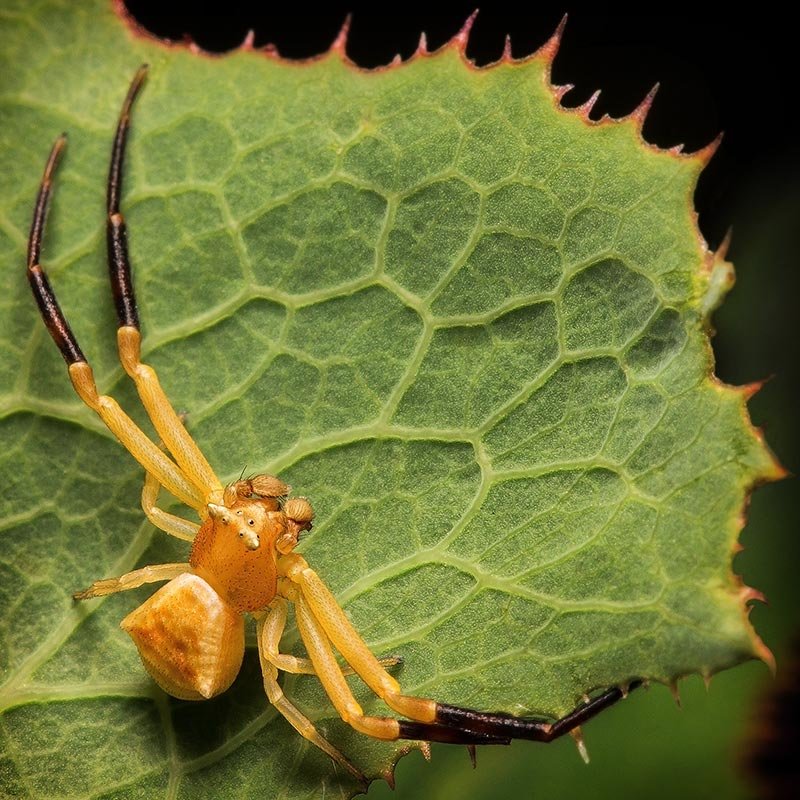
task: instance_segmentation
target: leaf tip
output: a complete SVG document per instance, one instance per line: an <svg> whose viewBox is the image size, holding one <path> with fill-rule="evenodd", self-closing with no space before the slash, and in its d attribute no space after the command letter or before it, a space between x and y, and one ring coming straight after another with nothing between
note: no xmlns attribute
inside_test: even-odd
<svg viewBox="0 0 800 800"><path fill-rule="evenodd" d="M458 49L463 56L465 56L470 34L479 11L477 7L468 17L457 34L452 39L450 43Z"/></svg>
<svg viewBox="0 0 800 800"><path fill-rule="evenodd" d="M746 404L771 380L772 376L768 377L739 386L726 388L738 393L742 399L742 410L746 426L757 441L765 457L765 461L752 479L748 487L748 491L740 518L740 531L746 523L746 513L750 495L753 489L766 483L781 481L792 476L791 472L783 466L766 442L763 429L753 424Z"/></svg>
<svg viewBox="0 0 800 800"><path fill-rule="evenodd" d="M752 397L759 393L766 384L770 381L772 376L747 383L738 387L746 402L749 402Z"/></svg>
<svg viewBox="0 0 800 800"><path fill-rule="evenodd" d="M767 666L773 678L777 675L777 666L775 656L771 650L757 634L753 629L752 634L754 650L754 655ZM752 606L746 606L747 614L751 610Z"/></svg>
<svg viewBox="0 0 800 800"><path fill-rule="evenodd" d="M513 62L512 47L511 38L509 34L506 34L504 42L504 46L500 61L503 63L509 63Z"/></svg>
<svg viewBox="0 0 800 800"><path fill-rule="evenodd" d="M541 58L551 66L559 50L563 34L567 21L568 15L564 14L554 32L545 44L540 47L534 56Z"/></svg>
<svg viewBox="0 0 800 800"><path fill-rule="evenodd" d="M722 259L726 258L729 250L732 238L732 227L729 227L722 241L716 251L717 258Z"/></svg>
<svg viewBox="0 0 800 800"><path fill-rule="evenodd" d="M186 33L181 37L181 41L186 48L194 55L203 55L203 51L201 47L197 44L190 34Z"/></svg>
<svg viewBox="0 0 800 800"><path fill-rule="evenodd" d="M574 88L574 84L565 84L563 85L552 85L552 91L556 100L556 101L560 103L564 96Z"/></svg>
<svg viewBox="0 0 800 800"><path fill-rule="evenodd" d="M634 121L641 133L642 129L660 86L657 81L647 93L638 106L628 115L628 119Z"/></svg>
<svg viewBox="0 0 800 800"><path fill-rule="evenodd" d="M601 94L601 90L598 89L582 104L570 110L582 117L586 122L590 121L590 114Z"/></svg>
<svg viewBox="0 0 800 800"><path fill-rule="evenodd" d="M701 169L705 168L712 158L718 149L722 141L725 132L720 132L710 143L687 156L700 163Z"/></svg>
<svg viewBox="0 0 800 800"><path fill-rule="evenodd" d="M417 48L414 54L416 56L426 56L430 54L428 49L426 32L421 32Z"/></svg>
<svg viewBox="0 0 800 800"><path fill-rule="evenodd" d="M347 61L347 55L346 51L352 19L352 14L348 13L345 17L341 27L337 35L329 48L329 53L335 53Z"/></svg>
<svg viewBox="0 0 800 800"><path fill-rule="evenodd" d="M751 602L760 602L768 606L768 601L763 593L755 588L744 585L741 586L739 593L740 598L745 605L749 608L751 607L747 604Z"/></svg>
<svg viewBox="0 0 800 800"><path fill-rule="evenodd" d="M671 694L678 708L682 708L682 702L678 685L677 679L668 683L668 687Z"/></svg>
<svg viewBox="0 0 800 800"><path fill-rule="evenodd" d="M777 664L773 653L763 642L759 637L757 652L759 658L768 668L773 678L777 675Z"/></svg>

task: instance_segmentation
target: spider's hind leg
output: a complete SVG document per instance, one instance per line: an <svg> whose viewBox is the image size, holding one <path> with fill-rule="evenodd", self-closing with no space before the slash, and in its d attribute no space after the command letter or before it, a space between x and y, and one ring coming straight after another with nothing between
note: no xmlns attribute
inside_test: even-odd
<svg viewBox="0 0 800 800"><path fill-rule="evenodd" d="M286 698L277 680L278 672L276 662L282 664L281 668L296 673L314 673L314 668L308 661L278 654L278 647L286 622L286 603L280 600L267 611L258 617L257 626L257 639L259 658L265 692L270 702L292 726L300 734L348 771L366 787L368 783L364 774L356 767L318 731L312 722Z"/></svg>

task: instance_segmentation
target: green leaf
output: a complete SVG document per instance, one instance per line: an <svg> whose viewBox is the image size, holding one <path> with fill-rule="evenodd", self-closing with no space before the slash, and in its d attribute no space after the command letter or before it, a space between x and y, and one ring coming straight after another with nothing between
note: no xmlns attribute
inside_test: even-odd
<svg viewBox="0 0 800 800"><path fill-rule="evenodd" d="M667 682L769 655L746 619L747 590L730 570L745 499L753 484L781 474L746 414L747 391L717 383L705 324L732 277L722 254L709 253L696 227L690 198L710 149L691 156L651 149L639 136L645 108L623 120L597 123L561 107L548 77L555 41L530 58L476 70L463 57L464 38L391 69L361 72L336 48L317 60L296 64L244 49L218 59L150 39L99 1L65 5L45 0L34 11L26 2L6 3L0 14L2 149L0 167L0 348L0 478L4 487L0 544L0 794L25 797L318 796L324 790L347 796L358 788L267 705L253 652L232 690L200 705L169 699L149 681L118 621L153 590L142 589L93 604L73 605L71 591L141 564L185 559L186 547L152 530L138 510L141 471L74 394L31 301L23 273L27 232L41 169L53 137L67 128L71 144L58 176L43 258L101 386L135 410L135 395L117 363L104 258L104 184L113 125L129 79L143 60L153 65L133 118L124 199L145 335L144 351L211 461L227 480L246 470L276 472L314 502L319 522L302 547L376 653L404 657L398 676L406 690L459 705L537 715L562 715L587 692L642 677ZM369 776L389 775L400 747L363 738L339 722L315 679L286 676L283 689ZM358 689L367 710L382 706Z"/></svg>

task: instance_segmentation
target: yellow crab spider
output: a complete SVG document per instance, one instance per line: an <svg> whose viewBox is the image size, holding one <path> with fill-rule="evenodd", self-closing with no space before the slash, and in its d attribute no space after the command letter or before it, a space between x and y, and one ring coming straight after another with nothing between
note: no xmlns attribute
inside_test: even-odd
<svg viewBox="0 0 800 800"><path fill-rule="evenodd" d="M363 782L364 776L285 696L278 681L278 671L316 675L342 719L362 734L384 740L410 739L463 744L505 744L516 738L548 742L569 732L624 696L622 688L610 688L558 720L530 719L463 708L404 694L397 680L385 670L398 659L378 659L369 649L323 581L301 556L292 552L302 531L310 529L314 513L308 499L289 497L289 487L275 476L261 475L223 485L171 405L154 370L140 360L140 326L127 250L125 221L120 211L123 161L132 105L145 79L146 64L137 71L124 100L113 144L107 187L107 237L110 280L118 321L117 340L120 361L138 390L141 401L167 452L149 438L111 397L99 394L91 369L58 304L39 259L54 171L67 141L63 134L55 141L46 164L36 203L28 245L27 275L45 325L65 359L75 392L102 420L146 472L141 504L148 519L164 533L192 542L188 562L147 566L116 578L99 580L74 596L78 600L108 595L162 580L168 582L120 623L132 638L149 673L168 694L188 700L208 699L228 689L238 673L244 656L244 618L247 613L256 618L258 650L266 697L297 731ZM399 717L365 715L343 676L355 672ZM291 605L308 659L280 653L280 644ZM156 505L161 487L198 513L199 523L165 512ZM341 668L334 651L350 666Z"/></svg>

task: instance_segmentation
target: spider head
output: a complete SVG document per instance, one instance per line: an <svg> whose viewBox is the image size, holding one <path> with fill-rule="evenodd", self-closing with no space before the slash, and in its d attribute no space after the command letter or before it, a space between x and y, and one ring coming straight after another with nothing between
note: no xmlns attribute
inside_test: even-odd
<svg viewBox="0 0 800 800"><path fill-rule="evenodd" d="M241 540L247 550L257 550L260 546L263 533L276 527L270 516L275 513L267 509L261 501L240 501L231 507L211 503L207 506L210 518L216 523L216 527L222 526L222 530L227 537L236 536Z"/></svg>

